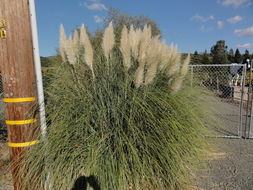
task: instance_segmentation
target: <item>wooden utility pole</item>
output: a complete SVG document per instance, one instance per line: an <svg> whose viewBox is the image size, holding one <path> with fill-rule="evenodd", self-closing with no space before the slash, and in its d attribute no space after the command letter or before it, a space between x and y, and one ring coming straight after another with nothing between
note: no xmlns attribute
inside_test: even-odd
<svg viewBox="0 0 253 190"><path fill-rule="evenodd" d="M36 104L37 100L36 78L35 73L33 52L33 48L31 26L29 8L29 0L0 0L0 64L2 75L4 93L5 111L6 124L8 129L8 145L10 149L12 164L12 171L15 190L19 190L23 179L16 178L19 168L19 160L29 147L39 142L37 140L36 130L39 124L35 116L32 111Z"/></svg>

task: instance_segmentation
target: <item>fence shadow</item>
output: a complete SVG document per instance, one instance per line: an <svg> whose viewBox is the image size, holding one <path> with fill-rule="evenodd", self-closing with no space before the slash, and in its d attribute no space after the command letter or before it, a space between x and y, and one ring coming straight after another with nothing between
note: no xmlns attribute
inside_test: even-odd
<svg viewBox="0 0 253 190"><path fill-rule="evenodd" d="M101 190L101 189L95 176L90 176L88 177L84 176L80 176L75 182L73 188L70 190L87 190L89 184L90 188L91 187L95 190Z"/></svg>

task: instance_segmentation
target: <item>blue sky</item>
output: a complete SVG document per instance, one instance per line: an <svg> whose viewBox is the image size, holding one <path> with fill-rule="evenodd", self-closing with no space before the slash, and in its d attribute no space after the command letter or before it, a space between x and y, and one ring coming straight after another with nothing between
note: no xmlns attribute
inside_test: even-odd
<svg viewBox="0 0 253 190"><path fill-rule="evenodd" d="M70 34L73 29L83 23L92 31L103 26L101 21L106 15L109 7L121 10L123 14L136 15L142 14L151 18L158 24L162 32L163 39L165 39L168 44L172 43L177 44L181 52L194 52L195 50L202 52L205 50L210 51L211 46L215 44L217 40L225 40L229 48L239 48L242 53L246 48L253 54L253 0L36 0L37 19L38 25L39 35L40 51L42 56L50 56L56 53L55 49L58 47L59 31L60 24L63 24L67 33Z"/></svg>

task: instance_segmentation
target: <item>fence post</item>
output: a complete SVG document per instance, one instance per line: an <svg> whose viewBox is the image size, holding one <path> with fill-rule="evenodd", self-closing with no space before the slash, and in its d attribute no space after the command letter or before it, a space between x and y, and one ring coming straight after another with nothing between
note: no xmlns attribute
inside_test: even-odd
<svg viewBox="0 0 253 190"><path fill-rule="evenodd" d="M250 97L249 95L250 100L247 101L250 101L250 105L249 110L250 108L249 117L249 124L246 126L248 127L247 129L248 135L247 133L247 138L251 138L251 136L253 131L252 130L252 121L253 105L253 96L252 89L253 91L252 86L252 71L253 63L253 59L251 59L250 62L250 80L249 87Z"/></svg>
<svg viewBox="0 0 253 190"><path fill-rule="evenodd" d="M251 109L248 109L251 107L249 107L251 104L251 100L252 90L251 86L252 86L251 82L252 80L252 76L251 67L250 69L249 79L248 94L247 99L246 114L246 119L244 129L243 137L245 138L249 138L249 133L250 119L247 118L250 117L251 117Z"/></svg>
<svg viewBox="0 0 253 190"><path fill-rule="evenodd" d="M10 152L12 164L12 170L14 186L14 190L19 190L22 180L15 175L19 172L19 163L22 156L27 150L28 147L37 143L37 128L39 125L35 115L31 111L36 104L37 100L36 77L35 73L33 52L32 35L29 8L29 0L1 0L0 13L0 20L4 20L5 24L1 30L6 32L4 38L0 39L0 61L3 80L4 97L5 107L5 115L8 132L8 145L10 148Z"/></svg>
<svg viewBox="0 0 253 190"><path fill-rule="evenodd" d="M240 109L240 119L239 117L240 124L238 128L238 135L241 137L243 137L243 132L242 130L246 127L243 127L243 108L244 104L243 101L244 95L244 91L246 76L246 66L243 66L242 81L243 79L241 89L241 94Z"/></svg>
<svg viewBox="0 0 253 190"><path fill-rule="evenodd" d="M216 77L216 86L217 94L219 94L219 79L217 75Z"/></svg>
<svg viewBox="0 0 253 190"><path fill-rule="evenodd" d="M193 65L189 66L191 67L191 87L193 87Z"/></svg>

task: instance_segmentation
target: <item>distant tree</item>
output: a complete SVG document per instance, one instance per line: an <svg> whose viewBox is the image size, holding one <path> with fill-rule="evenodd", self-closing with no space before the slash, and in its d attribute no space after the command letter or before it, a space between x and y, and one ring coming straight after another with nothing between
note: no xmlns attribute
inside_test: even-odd
<svg viewBox="0 0 253 190"><path fill-rule="evenodd" d="M195 65L201 64L201 57L197 51L195 51L194 54L191 55L191 59L190 64L194 65L197 64Z"/></svg>
<svg viewBox="0 0 253 190"><path fill-rule="evenodd" d="M211 64L210 56L211 55L207 53L207 51L206 49L202 56L201 60L203 61L200 61L204 64Z"/></svg>
<svg viewBox="0 0 253 190"><path fill-rule="evenodd" d="M121 11L116 9L110 8L108 12L108 14L104 21L105 21L105 27L111 22L113 23L115 35L116 37L116 43L120 41L120 39L121 31L124 25L129 29L132 24L135 28L143 28L146 24L152 27L152 35L155 36L160 35L161 37L161 32L156 22L150 18L143 15L133 16L129 16L131 15L121 13Z"/></svg>
<svg viewBox="0 0 253 190"><path fill-rule="evenodd" d="M49 67L51 65L50 58L46 57L40 57L41 61L41 66L44 67Z"/></svg>
<svg viewBox="0 0 253 190"><path fill-rule="evenodd" d="M246 60L251 58L249 51L246 49L244 54L243 56L243 60L245 63Z"/></svg>
<svg viewBox="0 0 253 190"><path fill-rule="evenodd" d="M55 56L45 57L41 57L42 74L43 76L43 84L44 88L48 88L47 87L51 82L54 78L52 74L54 70L54 67L62 63L62 60L59 54L59 53Z"/></svg>
<svg viewBox="0 0 253 190"><path fill-rule="evenodd" d="M234 63L235 62L234 59L235 61L234 54L234 50L231 48L228 53L228 60L230 63Z"/></svg>
<svg viewBox="0 0 253 190"><path fill-rule="evenodd" d="M213 59L212 63L215 64L226 64L228 63L227 52L227 47L225 43L225 40L220 40L216 42L216 46L215 44L211 49L211 54Z"/></svg>
<svg viewBox="0 0 253 190"><path fill-rule="evenodd" d="M234 58L234 62L237 63L241 63L243 60L242 56L239 50L240 49L236 49Z"/></svg>

